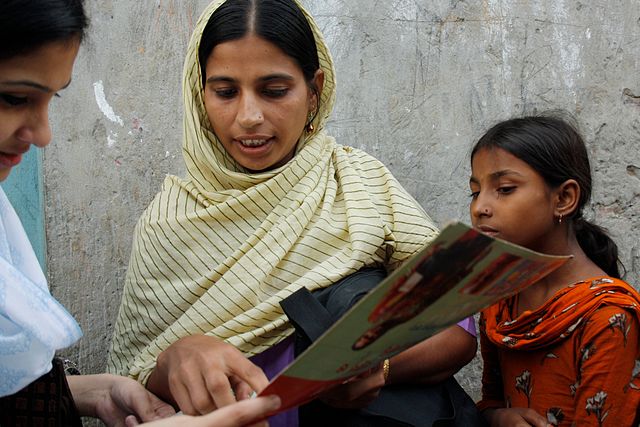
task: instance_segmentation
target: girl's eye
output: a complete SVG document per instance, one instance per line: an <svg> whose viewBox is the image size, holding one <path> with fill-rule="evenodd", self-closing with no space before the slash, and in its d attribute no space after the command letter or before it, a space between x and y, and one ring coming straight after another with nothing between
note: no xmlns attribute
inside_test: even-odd
<svg viewBox="0 0 640 427"><path fill-rule="evenodd" d="M504 186L498 188L497 191L499 194L504 195L512 193L516 188L515 186Z"/></svg>
<svg viewBox="0 0 640 427"><path fill-rule="evenodd" d="M288 92L288 88L266 88L264 89L263 90L263 94L268 97L273 98L279 98L285 96Z"/></svg>
<svg viewBox="0 0 640 427"><path fill-rule="evenodd" d="M28 98L27 97L23 97L15 96L7 94L0 94L0 98L2 102L10 106L17 106L25 104L28 100Z"/></svg>
<svg viewBox="0 0 640 427"><path fill-rule="evenodd" d="M470 194L470 196L472 199L476 199L478 197L479 193L479 191L475 191Z"/></svg>
<svg viewBox="0 0 640 427"><path fill-rule="evenodd" d="M221 98L227 99L231 98L236 95L237 91L235 89L231 88L222 88L218 89L215 89L214 91L216 95L217 96Z"/></svg>

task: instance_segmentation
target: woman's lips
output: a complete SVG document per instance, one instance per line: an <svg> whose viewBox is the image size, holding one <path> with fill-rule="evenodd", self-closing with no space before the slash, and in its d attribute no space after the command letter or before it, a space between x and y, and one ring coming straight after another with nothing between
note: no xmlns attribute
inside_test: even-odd
<svg viewBox="0 0 640 427"><path fill-rule="evenodd" d="M13 167L17 165L21 162L22 158L22 154L14 154L10 153L0 152L0 166L7 168L9 168Z"/></svg>

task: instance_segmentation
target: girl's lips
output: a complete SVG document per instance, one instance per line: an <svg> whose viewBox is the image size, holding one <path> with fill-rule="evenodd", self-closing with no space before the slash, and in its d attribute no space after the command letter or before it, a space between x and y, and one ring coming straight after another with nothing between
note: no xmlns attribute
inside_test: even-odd
<svg viewBox="0 0 640 427"><path fill-rule="evenodd" d="M7 168L13 167L17 165L21 162L22 158L22 154L15 154L0 152L0 166Z"/></svg>
<svg viewBox="0 0 640 427"><path fill-rule="evenodd" d="M484 234L494 237L499 234L499 231L493 228L486 226L481 226L477 227L478 230L479 231Z"/></svg>

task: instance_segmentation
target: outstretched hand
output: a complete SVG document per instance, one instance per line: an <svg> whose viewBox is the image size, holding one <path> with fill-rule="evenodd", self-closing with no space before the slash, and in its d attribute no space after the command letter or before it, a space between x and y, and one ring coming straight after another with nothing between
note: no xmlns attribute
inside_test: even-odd
<svg viewBox="0 0 640 427"><path fill-rule="evenodd" d="M109 427L127 427L137 425L141 422L151 421L164 418L175 414L174 408L146 390L141 384L132 379L120 376L107 374L91 375L71 376L67 377L68 382L77 407L81 415L100 418Z"/></svg>
<svg viewBox="0 0 640 427"><path fill-rule="evenodd" d="M268 422L264 420L267 414L278 409L281 403L277 396L268 396L249 399L226 406L207 415L201 416L177 416L143 425L143 427L241 427L247 426L258 427L268 426Z"/></svg>
<svg viewBox="0 0 640 427"><path fill-rule="evenodd" d="M147 385L149 389L168 401L173 402L187 415L204 415L214 410L248 398L254 391L259 392L268 385L268 381L261 369L252 363L236 348L216 338L203 335L196 335L183 338L175 342L159 355L156 367L149 378Z"/></svg>

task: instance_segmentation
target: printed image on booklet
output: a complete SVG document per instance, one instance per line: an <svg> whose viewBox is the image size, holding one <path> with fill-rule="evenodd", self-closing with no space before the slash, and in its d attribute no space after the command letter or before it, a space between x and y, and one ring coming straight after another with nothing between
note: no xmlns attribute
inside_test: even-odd
<svg viewBox="0 0 640 427"><path fill-rule="evenodd" d="M537 281L566 262L570 257L544 255L485 235L459 222L453 222L443 229L439 236L376 286L294 361L278 375L260 395L278 394L282 401L281 412L308 402L324 391L372 368L379 366L381 362L498 301L514 294Z"/></svg>

